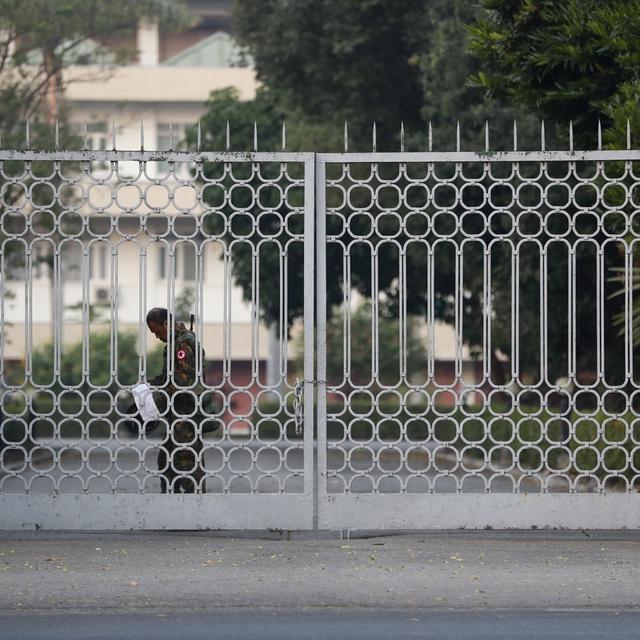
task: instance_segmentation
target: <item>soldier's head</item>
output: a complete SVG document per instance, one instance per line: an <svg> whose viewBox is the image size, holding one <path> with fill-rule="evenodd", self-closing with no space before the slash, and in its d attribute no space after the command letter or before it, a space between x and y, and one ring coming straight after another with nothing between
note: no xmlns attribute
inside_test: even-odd
<svg viewBox="0 0 640 640"><path fill-rule="evenodd" d="M168 338L169 315L167 309L155 307L150 310L147 315L146 318L147 325L149 329L156 337L158 339L166 343Z"/></svg>

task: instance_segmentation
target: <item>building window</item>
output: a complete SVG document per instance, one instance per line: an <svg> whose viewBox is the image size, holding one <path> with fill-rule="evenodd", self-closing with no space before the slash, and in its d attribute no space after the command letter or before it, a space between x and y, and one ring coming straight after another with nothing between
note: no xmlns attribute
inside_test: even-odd
<svg viewBox="0 0 640 640"><path fill-rule="evenodd" d="M196 258L195 247L188 243L180 243L175 246L175 279L178 280L192 282L196 280ZM158 279L165 280L167 276L167 248L161 245L158 252Z"/></svg>
<svg viewBox="0 0 640 640"><path fill-rule="evenodd" d="M107 150L108 140L107 125L103 122L92 122L87 124L87 145L90 150Z"/></svg>
<svg viewBox="0 0 640 640"><path fill-rule="evenodd" d="M158 123L156 131L156 145L158 151L182 150L186 148L186 124L180 124ZM157 174L165 174L169 172L169 163L162 161L155 164L157 168Z"/></svg>
<svg viewBox="0 0 640 640"><path fill-rule="evenodd" d="M68 242L63 245L60 254L62 279L67 282L78 282L81 280L82 266L82 248L77 242Z"/></svg>
<svg viewBox="0 0 640 640"><path fill-rule="evenodd" d="M181 124L159 123L157 126L157 150L163 151L184 149L186 145L185 139L186 135L186 124ZM171 127L173 130L173 144L172 146L171 133Z"/></svg>
<svg viewBox="0 0 640 640"><path fill-rule="evenodd" d="M195 257L195 248L192 244L186 243L178 245L176 258L180 266L178 275L185 281L195 281L196 272Z"/></svg>
<svg viewBox="0 0 640 640"><path fill-rule="evenodd" d="M162 280L166 279L166 273L167 251L165 245L160 245L158 253L158 277Z"/></svg>
<svg viewBox="0 0 640 640"><path fill-rule="evenodd" d="M104 245L99 245L97 259L98 257L98 275L99 279L104 280L107 278L107 247Z"/></svg>
<svg viewBox="0 0 640 640"><path fill-rule="evenodd" d="M91 258L89 262L90 274L90 279L103 280L107 280L107 246L102 243L98 244L94 244L91 253Z"/></svg>

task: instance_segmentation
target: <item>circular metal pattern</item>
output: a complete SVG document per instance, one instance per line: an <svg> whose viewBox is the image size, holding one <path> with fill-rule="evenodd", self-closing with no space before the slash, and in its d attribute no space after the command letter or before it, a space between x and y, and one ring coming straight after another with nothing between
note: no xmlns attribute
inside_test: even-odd
<svg viewBox="0 0 640 640"><path fill-rule="evenodd" d="M640 189L639 166L631 161L449 161L401 162L381 156L374 161L327 163L326 199L326 250L338 263L344 302L341 364L328 377L327 445L319 478L328 493L529 492L638 491L640 470L640 401L635 348L631 345L630 310L637 284ZM2 282L3 319L10 304L22 304L30 328L29 306L43 304L32 286L39 270L50 269L55 294L50 367L34 368L32 333L24 332L26 360L19 371L3 371L1 393L0 493L158 493L164 472L175 474L168 491L178 491L200 469L196 490L217 493L301 493L305 468L304 451L293 407L294 381L286 351L289 274L303 266L293 260L304 242L305 178L301 162L243 159L209 162L192 158L159 163L117 155L108 160L58 159L37 161L8 159L0 162L1 272L18 256L14 275ZM86 335L79 356L79 377L61 367L69 343L63 339L63 288L72 281L83 304L75 312L82 329L90 329L92 270L104 263L107 315L115 318L126 294L118 289L118 264L128 253L146 279L150 252L160 252L174 271L184 255L193 255L197 311L203 308L204 253L215 248L224 257L225 357L221 379L204 387L216 399L208 409L200 392L186 390L206 418L194 422L195 409L176 420L173 396L167 395L159 426L132 431L119 393L133 384L118 367L117 332L112 331L107 369L98 375L89 358ZM234 379L230 351L230 287L235 256L248 255L254 309L259 306L260 269L267 251L277 256L268 277L280 280L280 376L268 385L253 357L250 383ZM616 273L627 303L620 349L606 342L602 328ZM411 366L410 316L421 316L410 303L419 286L427 288L419 337L428 348L422 374ZM583 323L574 310L576 303L600 332L592 368L579 368ZM389 309L399 318L393 368L384 361L380 330ZM509 352L491 357L492 329L504 311L509 314ZM455 346L447 361L440 352L434 326L442 315L455 327ZM566 291L554 299L547 278L552 264L566 264ZM370 330L352 336L357 303L370 304ZM357 341L368 341L367 376L352 361ZM567 362L558 367L555 332L566 325ZM353 281L353 259L370 264L368 286ZM539 267L529 283L518 280L519 269L532 260ZM186 440L176 436L176 422L190 422L194 434ZM409 269L412 252L424 257L424 270L416 274ZM464 309L479 294L472 286L483 288L475 318ZM386 264L397 262L394 278L378 270L386 251ZM552 322L555 306L565 313L564 325ZM453 284L445 295L438 281L446 275ZM189 468L178 468L175 459L189 455ZM614 357L622 360L621 374L608 365ZM6 293L11 287L23 297L15 303ZM468 285L469 269L477 269L480 277ZM167 299L175 302L176 290L168 287ZM538 368L524 361L534 352ZM259 314L251 318L257 336ZM146 283L138 288L142 302Z"/></svg>
<svg viewBox="0 0 640 640"><path fill-rule="evenodd" d="M106 160L71 159L63 152L49 160L0 160L0 272L12 274L2 282L0 302L5 337L12 308L21 304L22 355L17 367L2 367L0 379L0 493L158 493L168 477L168 493L185 491L185 480L196 481L195 493L300 493L304 491L303 436L293 428L293 409L290 402L296 372L288 370L295 355L287 341L287 272L303 272L305 164L294 158L254 161L241 157L228 162L197 160L158 162L115 152ZM175 396L160 388L157 393L162 417L156 426L130 422L131 387L145 377L146 358L141 357L137 371L125 371L119 363L125 355L117 344L122 335L114 327L123 309L131 305L136 311L136 345L146 341L145 317L150 287L157 275L150 272L152 260L165 262L166 308L178 298L177 278L182 277L190 258L197 334L203 336L202 315L212 296L219 296L221 374L203 378L203 363L197 362L198 385L180 389L180 394L193 400L191 410L179 415ZM267 381L254 343L245 374L237 374L231 339L240 298L233 288L233 264L244 255L244 267L256 274L248 314L250 340L265 340L255 309L260 302L259 284L266 278L280 279L278 335L280 355L275 379ZM55 345L45 365L33 353L42 354L42 338L38 338L30 309L51 303L49 339ZM103 355L89 348L98 317L107 336ZM125 268L140 275L131 292L118 282ZM40 299L43 280L48 283L47 300ZM0 360L7 349L9 338L1 340ZM218 281L207 280L214 271L220 274ZM68 324L78 331L69 336Z"/></svg>
<svg viewBox="0 0 640 640"><path fill-rule="evenodd" d="M533 492L639 491L640 440L637 353L630 340L631 303L635 303L640 253L637 244L640 226L633 223L640 202L637 165L630 161L608 162L546 161L404 162L398 154L376 154L376 161L334 161L326 166L326 252L330 277L342 282L342 304L332 309L328 323L326 493ZM615 294L624 300L618 346L604 329ZM564 290L553 289L549 274L560 263L565 271ZM426 354L407 347L412 338L426 345ZM510 347L507 353L492 353L493 342ZM444 316L452 327L448 334L438 322ZM587 346L594 355L590 364L581 352ZM411 327L411 318L419 317L419 328ZM464 308L476 299L475 313ZM587 329L595 344L584 343ZM526 265L529 281L521 280Z"/></svg>

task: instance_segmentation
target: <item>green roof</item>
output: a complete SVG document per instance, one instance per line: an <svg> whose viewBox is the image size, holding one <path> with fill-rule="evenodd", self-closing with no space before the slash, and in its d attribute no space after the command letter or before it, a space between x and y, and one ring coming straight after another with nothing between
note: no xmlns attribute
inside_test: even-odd
<svg viewBox="0 0 640 640"><path fill-rule="evenodd" d="M201 67L232 67L243 66L252 62L244 58L238 45L230 34L220 31L204 39L166 60L161 65L166 66Z"/></svg>

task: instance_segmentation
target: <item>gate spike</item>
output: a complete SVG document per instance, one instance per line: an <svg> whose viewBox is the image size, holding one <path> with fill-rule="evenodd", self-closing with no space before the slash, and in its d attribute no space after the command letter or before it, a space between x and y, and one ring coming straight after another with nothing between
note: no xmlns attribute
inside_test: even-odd
<svg viewBox="0 0 640 640"><path fill-rule="evenodd" d="M29 149L30 147L30 123L29 119L27 119L25 125L25 138L26 148Z"/></svg>
<svg viewBox="0 0 640 640"><path fill-rule="evenodd" d="M488 120L485 120L485 151L488 152L489 150L490 139L489 136L489 125Z"/></svg>
<svg viewBox="0 0 640 640"><path fill-rule="evenodd" d="M545 123L544 118L541 122L541 149L542 151L546 151L546 140L545 127Z"/></svg>
<svg viewBox="0 0 640 640"><path fill-rule="evenodd" d="M626 137L627 149L630 150L631 148L631 136L630 119L627 119L626 132Z"/></svg>
<svg viewBox="0 0 640 640"><path fill-rule="evenodd" d="M226 123L226 151L230 151L230 129L229 120L227 120Z"/></svg>
<svg viewBox="0 0 640 640"><path fill-rule="evenodd" d="M405 148L405 135L404 124L402 120L401 122L400 135L400 148L401 152L404 152Z"/></svg>
<svg viewBox="0 0 640 640"><path fill-rule="evenodd" d="M202 143L202 133L201 120L198 121L197 132L197 139L196 144L198 153L201 149Z"/></svg>
<svg viewBox="0 0 640 640"><path fill-rule="evenodd" d="M55 123L54 134L54 141L55 149L58 150L59 148L59 121L56 117Z"/></svg>
<svg viewBox="0 0 640 640"><path fill-rule="evenodd" d="M569 147L570 151L574 151L574 143L573 126L573 122L574 121L570 120L569 125Z"/></svg>
<svg viewBox="0 0 640 640"><path fill-rule="evenodd" d="M372 149L374 153L376 152L377 142L377 136L376 123L374 120L372 128Z"/></svg>
<svg viewBox="0 0 640 640"><path fill-rule="evenodd" d="M117 148L117 136L116 121L114 117L112 120L112 143L114 152Z"/></svg>
<svg viewBox="0 0 640 640"><path fill-rule="evenodd" d="M349 148L348 141L348 121L345 120L344 127L344 153L348 152L348 146Z"/></svg>
<svg viewBox="0 0 640 640"><path fill-rule="evenodd" d="M143 121L141 118L140 127L140 147L143 152L144 150L144 128Z"/></svg>
<svg viewBox="0 0 640 640"><path fill-rule="evenodd" d="M460 124L459 119L456 124L456 151L459 152L460 150Z"/></svg>
<svg viewBox="0 0 640 640"><path fill-rule="evenodd" d="M432 153L433 145L433 138L432 125L431 121L429 121L428 128L428 151Z"/></svg>
<svg viewBox="0 0 640 640"><path fill-rule="evenodd" d="M597 137L598 151L602 150L602 134L601 121L602 120L598 119Z"/></svg>
<svg viewBox="0 0 640 640"><path fill-rule="evenodd" d="M86 120L83 123L83 150L87 150L88 148L88 124Z"/></svg>
<svg viewBox="0 0 640 640"><path fill-rule="evenodd" d="M518 150L518 138L517 121L518 120L514 119L513 124L513 150L516 151Z"/></svg>
<svg viewBox="0 0 640 640"><path fill-rule="evenodd" d="M174 142L173 123L171 122L169 123L170 135L170 151L173 151L174 147Z"/></svg>
<svg viewBox="0 0 640 640"><path fill-rule="evenodd" d="M286 151L286 123L283 119L282 126L282 151Z"/></svg>
<svg viewBox="0 0 640 640"><path fill-rule="evenodd" d="M258 148L258 138L257 123L258 122L254 121L253 132L253 148L254 152L257 152Z"/></svg>

